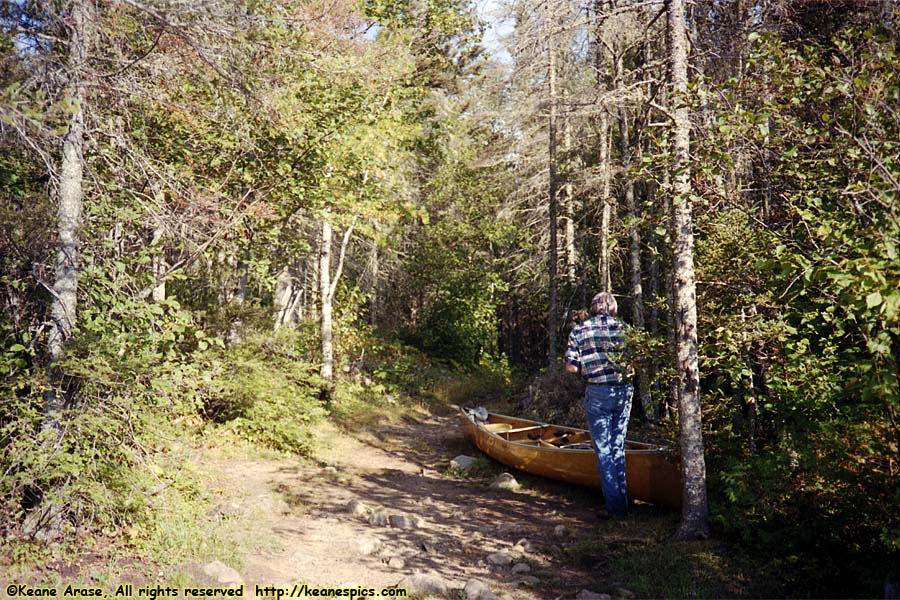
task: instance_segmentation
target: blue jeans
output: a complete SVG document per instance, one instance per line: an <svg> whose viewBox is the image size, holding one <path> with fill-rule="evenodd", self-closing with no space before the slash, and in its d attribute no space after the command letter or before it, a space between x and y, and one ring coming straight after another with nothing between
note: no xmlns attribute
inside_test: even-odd
<svg viewBox="0 0 900 600"><path fill-rule="evenodd" d="M593 445L598 457L598 468L607 511L613 516L624 516L627 504L625 468L625 439L631 408L634 389L632 385L607 385L587 384L585 403Z"/></svg>

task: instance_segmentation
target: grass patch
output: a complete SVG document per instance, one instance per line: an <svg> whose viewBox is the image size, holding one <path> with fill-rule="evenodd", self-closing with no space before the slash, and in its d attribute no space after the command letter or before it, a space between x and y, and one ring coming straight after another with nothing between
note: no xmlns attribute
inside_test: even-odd
<svg viewBox="0 0 900 600"><path fill-rule="evenodd" d="M721 548L714 542L701 542L650 544L620 550L621 554L610 561L611 579L634 592L640 597L675 598L701 598L746 597L750 591L747 587L747 582L723 554Z"/></svg>
<svg viewBox="0 0 900 600"><path fill-rule="evenodd" d="M790 592L791 586L783 570L773 563L750 557L716 540L689 542L673 542L671 537L677 526L679 515L671 513L661 513L650 506L633 507L627 520L600 523L592 532L581 531L577 538L563 548L562 559L567 563L597 574L597 590L619 597L621 588L629 591L639 598L736 598L783 597L797 594Z"/></svg>

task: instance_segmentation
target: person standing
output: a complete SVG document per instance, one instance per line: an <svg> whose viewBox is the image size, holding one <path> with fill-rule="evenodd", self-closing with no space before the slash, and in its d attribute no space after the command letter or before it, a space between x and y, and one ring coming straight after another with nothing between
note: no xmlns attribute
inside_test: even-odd
<svg viewBox="0 0 900 600"><path fill-rule="evenodd" d="M634 388L628 381L628 372L622 362L626 348L625 324L617 318L617 303L613 295L602 291L593 297L591 305L591 317L575 327L570 334L565 359L566 373L580 374L587 382L585 403L593 445L598 457L598 468L606 509L597 511L600 518L620 518L625 516L627 505L624 447Z"/></svg>

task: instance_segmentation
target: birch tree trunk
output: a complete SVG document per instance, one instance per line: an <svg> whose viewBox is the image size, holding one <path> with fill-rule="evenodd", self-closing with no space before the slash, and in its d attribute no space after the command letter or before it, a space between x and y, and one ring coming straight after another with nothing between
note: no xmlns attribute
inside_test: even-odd
<svg viewBox="0 0 900 600"><path fill-rule="evenodd" d="M292 298L294 294L293 281L290 270L288 266L284 266L277 279L273 299L273 303L275 311L274 324L274 329L277 330L288 323L289 316L289 312L293 307L292 302Z"/></svg>
<svg viewBox="0 0 900 600"><path fill-rule="evenodd" d="M58 236L52 301L50 309L51 324L48 335L48 350L49 354L48 373L50 384L44 396L46 418L44 428L59 428L59 416L67 401L61 388L63 374L59 366L67 340L71 337L76 323L79 267L79 245L78 232L82 219L86 90L87 86L87 59L92 38L93 18L90 0L74 0L71 9L71 30L68 53L68 68L72 83L69 91L74 107L63 143L60 173L57 225Z"/></svg>
<svg viewBox="0 0 900 600"><path fill-rule="evenodd" d="M370 264L371 262L372 279L369 308L369 323L375 327L378 323L380 315L380 304L381 300L379 292L379 252L377 239L373 239L372 242Z"/></svg>
<svg viewBox="0 0 900 600"><path fill-rule="evenodd" d="M323 218L319 262L319 277L321 304L320 321L322 363L321 372L322 378L330 384L333 380L334 364L333 321L332 315L335 292L342 273L347 248L354 229L355 222L345 230L341 244L337 267L332 277L331 270L331 260L333 236L333 226L327 215Z"/></svg>
<svg viewBox="0 0 900 600"><path fill-rule="evenodd" d="M567 163L565 183L565 195L566 233L565 238L567 281L571 289L577 284L577 251L575 221L576 205L572 181L572 143L571 120L568 116L564 120L564 148L567 159Z"/></svg>
<svg viewBox="0 0 900 600"><path fill-rule="evenodd" d="M557 118L556 64L553 25L550 11L548 6L547 13L547 28L549 87L549 223L550 230L549 253L549 317L548 321L549 337L549 350L548 355L550 370L555 369L557 362L557 302L558 284L557 261L557 144L556 136Z"/></svg>
<svg viewBox="0 0 900 600"><path fill-rule="evenodd" d="M328 218L323 218L322 225L319 261L319 281L321 305L320 314L320 324L322 363L320 374L323 379L329 383L333 381L333 333L331 279L331 253L333 233L333 227Z"/></svg>
<svg viewBox="0 0 900 600"><path fill-rule="evenodd" d="M612 293L610 259L610 231L612 208L610 200L611 184L609 117L606 106L601 104L599 114L598 151L598 163L600 171L601 220L600 231L600 254L598 262L598 269L602 291ZM604 45L601 15L605 12L609 0L595 0L593 6L595 23L593 27L594 43L593 57L597 89L602 93L609 85L608 71L604 54Z"/></svg>
<svg viewBox="0 0 900 600"><path fill-rule="evenodd" d="M610 229L612 208L610 200L610 190L611 186L609 156L609 120L607 111L603 107L600 112L599 137L599 161L601 176L601 212L599 272L602 290L611 293L610 245Z"/></svg>
<svg viewBox="0 0 900 600"><path fill-rule="evenodd" d="M158 247L156 252L153 256L151 265L153 277L156 282L152 289L152 299L156 302L163 302L166 298L166 288L165 275L167 268L163 238L165 231L163 224L159 222L154 230L151 246Z"/></svg>
<svg viewBox="0 0 900 600"><path fill-rule="evenodd" d="M689 153L690 117L688 101L687 42L684 0L668 0L668 26L671 74L674 94L674 181L673 218L675 305L677 356L676 372L679 376L679 418L682 459L683 495L682 522L675 536L679 540L704 538L709 536L705 459L703 447L699 387L696 296L694 274L691 193Z"/></svg>

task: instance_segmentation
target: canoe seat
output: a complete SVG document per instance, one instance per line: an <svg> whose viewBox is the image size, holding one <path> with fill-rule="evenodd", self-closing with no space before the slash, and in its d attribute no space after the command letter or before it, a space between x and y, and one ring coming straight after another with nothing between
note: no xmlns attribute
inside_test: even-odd
<svg viewBox="0 0 900 600"><path fill-rule="evenodd" d="M510 429L504 432L510 434L543 429L547 426L543 425L533 425L535 426L518 427L520 428Z"/></svg>
<svg viewBox="0 0 900 600"><path fill-rule="evenodd" d="M484 425L485 429L492 432L506 432L512 429L512 424L508 423L489 423Z"/></svg>

